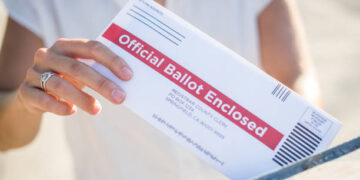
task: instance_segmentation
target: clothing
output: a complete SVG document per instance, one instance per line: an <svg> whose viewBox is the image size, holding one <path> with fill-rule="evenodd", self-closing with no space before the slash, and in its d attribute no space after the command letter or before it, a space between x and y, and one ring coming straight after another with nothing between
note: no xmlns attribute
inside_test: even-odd
<svg viewBox="0 0 360 180"><path fill-rule="evenodd" d="M75 115L68 117L64 120L67 139L73 159L74 172L77 179L209 179L224 179L225 177L210 167L191 153L127 109L122 106L115 106L89 89L84 90L98 99L104 108L98 116L91 116L81 111ZM128 0L3 0L12 18L42 38L48 48L60 37L71 38L82 38L95 39ZM271 0L167 0L166 7L255 64L259 66L259 55L257 21L258 15ZM37 176L29 179L39 179Z"/></svg>

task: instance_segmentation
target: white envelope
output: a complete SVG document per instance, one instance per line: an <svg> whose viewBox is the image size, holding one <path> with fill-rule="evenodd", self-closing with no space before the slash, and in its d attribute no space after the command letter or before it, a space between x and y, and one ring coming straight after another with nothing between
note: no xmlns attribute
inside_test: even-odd
<svg viewBox="0 0 360 180"><path fill-rule="evenodd" d="M131 81L123 82L113 75L110 71L100 64L92 61L91 66L99 72L123 87L127 94L127 98L124 105L136 113L149 123L191 151L210 165L230 178L235 179L251 178L294 162L327 148L342 125L339 122L321 110L308 103L294 92L213 39L161 6L152 1L144 0L130 0L105 30L98 40L108 46L117 54L127 61L135 75Z"/></svg>

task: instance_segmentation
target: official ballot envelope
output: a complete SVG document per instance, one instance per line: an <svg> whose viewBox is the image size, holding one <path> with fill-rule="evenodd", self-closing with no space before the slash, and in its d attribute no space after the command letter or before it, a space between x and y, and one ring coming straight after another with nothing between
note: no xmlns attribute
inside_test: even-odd
<svg viewBox="0 0 360 180"><path fill-rule="evenodd" d="M321 110L308 103L297 94L244 59L188 23L153 1L143 0L130 0L99 37L98 39L126 61L134 71L134 78L128 82L121 81L106 68L100 64L92 61L91 66L99 72L124 88L127 93L127 98L123 104L148 122L192 152L213 167L232 179L245 179L254 177L297 161L327 148L341 127L339 122Z"/></svg>

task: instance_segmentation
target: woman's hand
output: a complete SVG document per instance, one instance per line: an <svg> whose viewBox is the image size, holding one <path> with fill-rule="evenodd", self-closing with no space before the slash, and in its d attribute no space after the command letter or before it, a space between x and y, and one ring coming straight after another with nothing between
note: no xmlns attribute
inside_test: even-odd
<svg viewBox="0 0 360 180"><path fill-rule="evenodd" d="M133 73L125 61L114 53L104 45L99 42L95 41L80 39L60 39L49 49L44 48L38 49L34 56L34 63L32 67L28 69L25 80L21 85L18 92L18 98L28 111L35 113L51 112L60 115L69 115L76 112L76 106L91 114L96 114L101 110L101 106L95 98L82 91L80 87L87 86L94 90L115 104L119 104L123 102L126 95L124 91L114 83L94 70L90 67L76 60L75 58L92 59L102 64L109 69L122 80L126 81L132 79ZM52 72L57 73L46 82L46 91L41 89L40 77L43 72Z"/></svg>

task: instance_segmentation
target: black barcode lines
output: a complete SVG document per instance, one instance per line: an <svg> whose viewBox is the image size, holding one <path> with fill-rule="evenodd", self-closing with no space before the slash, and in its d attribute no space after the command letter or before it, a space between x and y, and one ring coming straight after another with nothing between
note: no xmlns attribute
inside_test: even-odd
<svg viewBox="0 0 360 180"><path fill-rule="evenodd" d="M319 145L322 139L318 136L316 135L308 129L303 125L299 123L297 123L295 127L290 133L290 134L276 153L272 160L276 163L281 166L285 166L286 165L297 161L313 154L316 150L316 149Z"/></svg>
<svg viewBox="0 0 360 180"><path fill-rule="evenodd" d="M290 90L286 87L283 85L279 83L278 83L276 87L273 90L271 94L275 96L275 97L279 99L283 102L285 102L285 101L289 96L291 94L291 90Z"/></svg>

